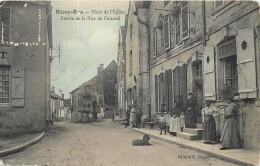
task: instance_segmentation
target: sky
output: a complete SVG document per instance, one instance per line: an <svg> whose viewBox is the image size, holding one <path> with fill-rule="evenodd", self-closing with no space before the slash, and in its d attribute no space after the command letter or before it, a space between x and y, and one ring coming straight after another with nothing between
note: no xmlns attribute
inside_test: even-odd
<svg viewBox="0 0 260 166"><path fill-rule="evenodd" d="M51 3L53 7L52 13L53 25L53 49L52 56L55 56L51 64L51 86L55 86L55 92L60 95L64 92L65 98L69 98L70 92L78 87L85 82L97 75L97 67L103 63L105 68L112 60L117 60L117 52L119 32L119 28L124 25L125 15L128 11L129 1L55 1ZM120 20L104 20L104 16L108 16L116 18L120 15ZM61 46L61 52L60 63L59 61L57 48L59 42ZM103 20L87 20L88 16L98 18L99 15ZM119 14L113 14L112 10L119 11ZM65 20L65 16L68 19L75 19L73 20ZM77 11L77 14L73 14L73 11ZM81 20L75 20L79 16ZM105 10L110 13L106 14L105 15ZM72 11L71 14L65 11ZM86 19L82 20L82 15Z"/></svg>

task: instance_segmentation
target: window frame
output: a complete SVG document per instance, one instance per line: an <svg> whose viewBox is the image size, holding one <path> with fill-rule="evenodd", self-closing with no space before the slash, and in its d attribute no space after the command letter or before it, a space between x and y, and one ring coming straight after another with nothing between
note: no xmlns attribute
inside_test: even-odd
<svg viewBox="0 0 260 166"><path fill-rule="evenodd" d="M163 17L163 30L164 34L163 32L164 37L163 41L164 40L163 46L164 44L164 51L166 51L170 49L171 47L171 38L170 33L171 35L170 26L170 16L169 14ZM165 35L167 34L166 31L165 27L167 23L167 26L168 30L167 28L168 34L168 47L165 46L167 45L165 41L165 40L167 36Z"/></svg>
<svg viewBox="0 0 260 166"><path fill-rule="evenodd" d="M153 29L153 56L154 54L153 58L156 58L158 53L157 48L157 29L155 26Z"/></svg>

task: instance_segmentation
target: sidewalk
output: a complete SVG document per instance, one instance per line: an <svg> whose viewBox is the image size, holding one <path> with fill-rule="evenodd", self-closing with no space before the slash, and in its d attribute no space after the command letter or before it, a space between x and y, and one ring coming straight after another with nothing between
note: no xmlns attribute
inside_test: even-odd
<svg viewBox="0 0 260 166"><path fill-rule="evenodd" d="M39 141L44 137L45 133L46 132L42 132L42 133L33 134L29 134L16 136L10 137L12 136L6 137L4 137L0 138L0 157L3 157L11 154L16 153L34 144Z"/></svg>
<svg viewBox="0 0 260 166"><path fill-rule="evenodd" d="M179 145L182 147L188 148L197 151L208 154L208 155L227 161L242 165L260 165L259 158L260 157L259 152L250 150L240 149L220 150L218 149L222 146L219 144L212 145L208 144L204 144L200 141L188 140L172 136L167 133L167 135L159 135L159 130L153 129L149 129L141 128L139 129L135 128L131 128L132 130L143 134L147 134L154 138L171 143Z"/></svg>

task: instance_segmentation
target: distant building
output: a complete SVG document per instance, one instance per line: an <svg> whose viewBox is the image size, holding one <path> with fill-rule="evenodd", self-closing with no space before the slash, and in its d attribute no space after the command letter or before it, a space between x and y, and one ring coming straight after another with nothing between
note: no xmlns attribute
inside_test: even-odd
<svg viewBox="0 0 260 166"><path fill-rule="evenodd" d="M50 105L52 117L52 121L61 121L65 119L65 114L64 99L64 95L60 96L59 95L55 93L54 88L53 88L51 92L51 100Z"/></svg>
<svg viewBox="0 0 260 166"><path fill-rule="evenodd" d="M50 103L50 58L52 46L52 11L51 2L36 2L29 1L25 2L17 1L1 1L0 6L0 61L0 135L25 133L30 132L43 132L48 125L47 121L51 120Z"/></svg>
<svg viewBox="0 0 260 166"><path fill-rule="evenodd" d="M71 121L74 122L79 122L83 121L83 117L85 116L86 112L84 112L84 108L85 109L90 109L92 112L94 108L97 112L101 112L100 111L101 106L106 106L104 105L111 106L114 110L116 107L116 93L117 65L115 61L112 61L104 70L103 68L103 64L101 64L98 68L98 72L97 76L94 77L81 85L70 93L71 105L71 112L72 110ZM91 106L86 108L85 108L86 104L86 100Z"/></svg>

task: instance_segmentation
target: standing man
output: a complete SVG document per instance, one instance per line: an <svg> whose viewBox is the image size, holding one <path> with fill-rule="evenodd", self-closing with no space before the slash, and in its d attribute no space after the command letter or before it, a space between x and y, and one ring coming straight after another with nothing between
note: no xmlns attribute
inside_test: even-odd
<svg viewBox="0 0 260 166"><path fill-rule="evenodd" d="M126 113L126 118L125 129L128 125L129 127L129 122L130 116L131 106L129 105L127 110Z"/></svg>
<svg viewBox="0 0 260 166"><path fill-rule="evenodd" d="M194 97L194 95L191 91L188 95L187 107L186 116L185 124L185 128L196 128L197 118L197 101Z"/></svg>

